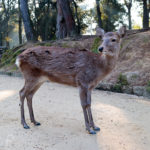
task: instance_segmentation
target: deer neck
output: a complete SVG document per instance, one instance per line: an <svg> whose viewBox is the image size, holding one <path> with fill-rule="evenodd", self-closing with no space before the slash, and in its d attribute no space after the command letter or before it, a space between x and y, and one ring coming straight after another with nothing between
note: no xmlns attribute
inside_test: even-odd
<svg viewBox="0 0 150 150"><path fill-rule="evenodd" d="M113 71L111 70L115 67L118 57L118 55L112 54L102 54L100 59L102 60L101 63L101 67L107 72Z"/></svg>

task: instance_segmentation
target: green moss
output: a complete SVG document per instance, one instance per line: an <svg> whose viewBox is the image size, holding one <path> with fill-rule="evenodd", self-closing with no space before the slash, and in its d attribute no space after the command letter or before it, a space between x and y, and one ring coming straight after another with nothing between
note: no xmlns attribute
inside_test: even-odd
<svg viewBox="0 0 150 150"><path fill-rule="evenodd" d="M113 88L114 93L115 92L117 92L121 93L122 91L122 85L120 84L115 84Z"/></svg>
<svg viewBox="0 0 150 150"><path fill-rule="evenodd" d="M118 78L118 79L117 83L123 85L121 86L125 86L129 85L127 79L128 78L124 75L120 74Z"/></svg>
<svg viewBox="0 0 150 150"><path fill-rule="evenodd" d="M149 80L146 87L146 90L149 94L150 92L150 82Z"/></svg>
<svg viewBox="0 0 150 150"><path fill-rule="evenodd" d="M20 49L14 52L13 50L8 50L3 54L1 59L1 63L0 67L5 66L13 65L15 62L17 56L21 53Z"/></svg>
<svg viewBox="0 0 150 150"><path fill-rule="evenodd" d="M46 43L41 43L39 42L34 45L39 46L44 46L45 44Z"/></svg>
<svg viewBox="0 0 150 150"><path fill-rule="evenodd" d="M44 47L45 46L52 46L52 44L50 43L45 43Z"/></svg>
<svg viewBox="0 0 150 150"><path fill-rule="evenodd" d="M71 47L66 44L67 43L62 43L61 47L65 48L69 48Z"/></svg>
<svg viewBox="0 0 150 150"><path fill-rule="evenodd" d="M150 86L150 81L148 81L147 86Z"/></svg>
<svg viewBox="0 0 150 150"><path fill-rule="evenodd" d="M112 91L122 93L123 92L123 88L124 86L128 86L129 84L125 75L120 74L118 77L117 83L113 86Z"/></svg>
<svg viewBox="0 0 150 150"><path fill-rule="evenodd" d="M149 94L150 92L150 86L148 87L146 87L146 90Z"/></svg>
<svg viewBox="0 0 150 150"><path fill-rule="evenodd" d="M48 42L47 43L43 42L39 42L34 45L39 46L52 46L52 43Z"/></svg>
<svg viewBox="0 0 150 150"><path fill-rule="evenodd" d="M101 39L98 37L97 36L94 40L93 45L92 43L92 48L91 48L93 52L98 53L98 47L99 47L101 43Z"/></svg>

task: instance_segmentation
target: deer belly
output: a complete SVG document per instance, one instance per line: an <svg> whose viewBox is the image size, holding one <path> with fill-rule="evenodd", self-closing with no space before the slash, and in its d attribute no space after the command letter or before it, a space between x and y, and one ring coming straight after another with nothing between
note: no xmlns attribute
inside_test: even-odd
<svg viewBox="0 0 150 150"><path fill-rule="evenodd" d="M54 82L68 85L73 86L77 86L76 83L75 78L73 76L69 75L70 76L66 75L61 75L63 74L59 75L57 74L55 75L54 73L53 75L49 75L48 77L50 81Z"/></svg>

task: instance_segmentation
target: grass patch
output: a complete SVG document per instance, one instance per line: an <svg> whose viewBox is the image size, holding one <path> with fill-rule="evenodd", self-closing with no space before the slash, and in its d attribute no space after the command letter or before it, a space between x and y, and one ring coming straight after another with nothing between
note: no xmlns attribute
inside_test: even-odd
<svg viewBox="0 0 150 150"><path fill-rule="evenodd" d="M101 43L101 39L98 37L97 36L94 40L93 44L92 45L92 49L91 47L92 52L97 53L98 53L98 47L99 47Z"/></svg>
<svg viewBox="0 0 150 150"><path fill-rule="evenodd" d="M149 94L150 92L150 82L149 80L146 87L146 90Z"/></svg>
<svg viewBox="0 0 150 150"><path fill-rule="evenodd" d="M115 84L112 90L112 91L122 93L122 85L120 84Z"/></svg>
<svg viewBox="0 0 150 150"><path fill-rule="evenodd" d="M39 46L52 46L52 43L48 42L47 43L43 42L39 42L34 45Z"/></svg>
<svg viewBox="0 0 150 150"><path fill-rule="evenodd" d="M128 78L124 75L120 74L118 78L118 82L116 82L122 85L125 86L129 85L127 79Z"/></svg>
<svg viewBox="0 0 150 150"><path fill-rule="evenodd" d="M123 88L124 86L128 86L129 84L127 80L127 77L124 75L120 74L118 78L118 80L116 84L114 85L113 90L115 92L123 93L121 92L123 92Z"/></svg>
<svg viewBox="0 0 150 150"><path fill-rule="evenodd" d="M15 51L15 52L12 50L8 50L2 55L0 67L12 65L14 64L17 56L21 53L20 49L18 50Z"/></svg>
<svg viewBox="0 0 150 150"><path fill-rule="evenodd" d="M69 44L68 46L67 43L62 43L61 47L66 48L70 48Z"/></svg>
<svg viewBox="0 0 150 150"><path fill-rule="evenodd" d="M52 44L50 43L45 43L44 47L45 46L52 46Z"/></svg>

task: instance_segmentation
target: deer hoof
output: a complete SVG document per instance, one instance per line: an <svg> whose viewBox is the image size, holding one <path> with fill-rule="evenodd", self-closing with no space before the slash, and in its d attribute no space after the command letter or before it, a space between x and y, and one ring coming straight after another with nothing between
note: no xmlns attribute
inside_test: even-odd
<svg viewBox="0 0 150 150"><path fill-rule="evenodd" d="M31 128L27 125L23 125L24 129L29 129Z"/></svg>
<svg viewBox="0 0 150 150"><path fill-rule="evenodd" d="M94 131L100 131L100 128L95 126L93 128Z"/></svg>
<svg viewBox="0 0 150 150"><path fill-rule="evenodd" d="M34 124L35 126L39 126L42 125L38 122L35 122Z"/></svg>
<svg viewBox="0 0 150 150"><path fill-rule="evenodd" d="M93 130L91 129L87 131L89 132L87 133L91 134L95 134L97 133Z"/></svg>

